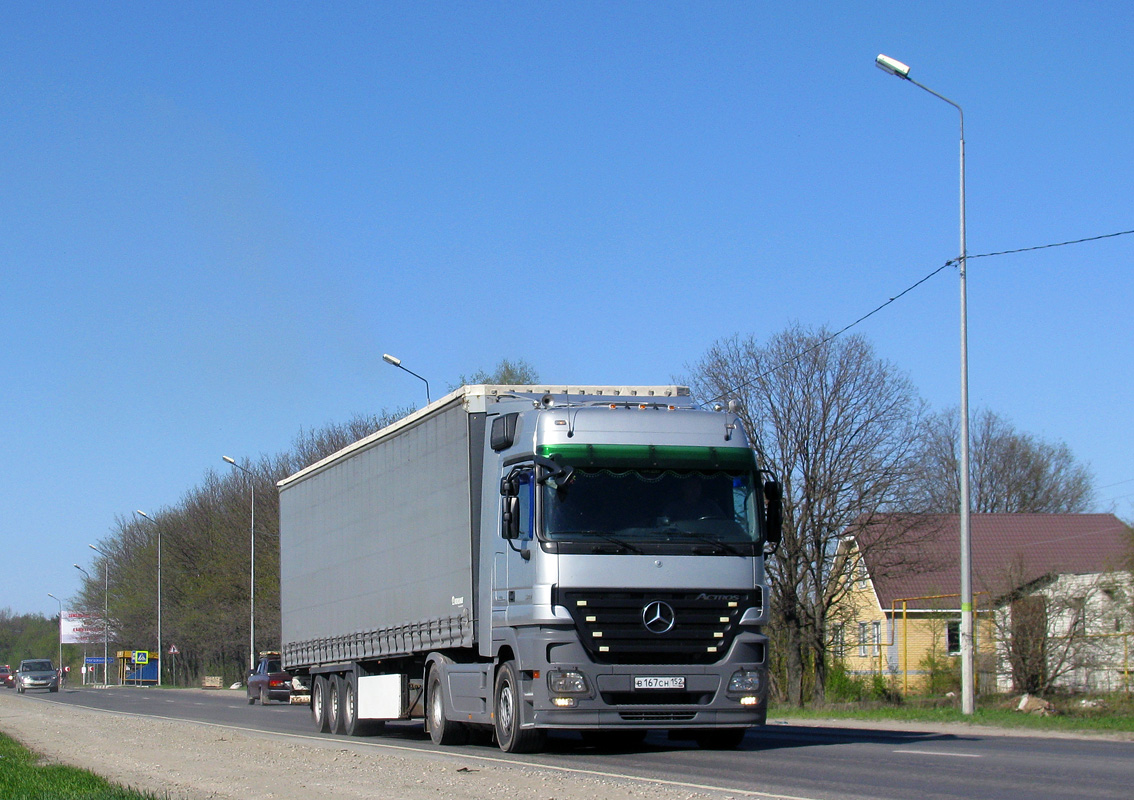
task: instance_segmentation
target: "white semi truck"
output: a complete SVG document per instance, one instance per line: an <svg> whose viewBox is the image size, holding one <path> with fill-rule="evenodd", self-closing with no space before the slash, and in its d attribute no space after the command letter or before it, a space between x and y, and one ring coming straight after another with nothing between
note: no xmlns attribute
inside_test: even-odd
<svg viewBox="0 0 1134 800"><path fill-rule="evenodd" d="M437 744L462 743L476 730L493 731L498 745L508 753L538 750L548 731L571 730L625 741L659 728L709 747L736 747L748 728L766 722L768 597L764 556L779 540L782 515L779 484L756 463L753 450L734 412L699 410L685 387L465 386L279 483L283 668L311 684L313 721L319 730L358 735L387 721L420 717Z"/></svg>

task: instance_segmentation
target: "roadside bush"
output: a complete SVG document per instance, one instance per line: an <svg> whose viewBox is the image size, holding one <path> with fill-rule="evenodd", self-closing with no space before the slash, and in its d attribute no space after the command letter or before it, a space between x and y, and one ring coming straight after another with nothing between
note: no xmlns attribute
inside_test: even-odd
<svg viewBox="0 0 1134 800"><path fill-rule="evenodd" d="M960 660L952 657L939 655L935 650L930 650L918 664L925 677L923 687L924 694L931 696L942 696L950 692L960 693L961 687Z"/></svg>
<svg viewBox="0 0 1134 800"><path fill-rule="evenodd" d="M831 703L860 702L866 695L866 685L861 677L852 676L841 661L834 661L828 669L826 684L826 701Z"/></svg>

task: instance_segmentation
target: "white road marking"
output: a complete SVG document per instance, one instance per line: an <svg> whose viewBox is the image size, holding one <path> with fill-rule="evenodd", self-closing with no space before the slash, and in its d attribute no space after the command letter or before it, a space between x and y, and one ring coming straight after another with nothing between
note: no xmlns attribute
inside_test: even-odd
<svg viewBox="0 0 1134 800"><path fill-rule="evenodd" d="M892 752L902 754L935 756L959 758L980 758L984 756L976 754L944 752L938 751L914 750L905 750L899 749Z"/></svg>

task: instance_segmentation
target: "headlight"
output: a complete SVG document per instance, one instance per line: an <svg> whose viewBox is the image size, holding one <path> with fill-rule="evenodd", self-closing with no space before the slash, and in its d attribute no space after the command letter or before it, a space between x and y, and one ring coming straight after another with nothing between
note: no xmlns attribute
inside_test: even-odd
<svg viewBox="0 0 1134 800"><path fill-rule="evenodd" d="M547 676L548 688L552 694L585 694L590 691L585 676L579 671L553 670L548 672Z"/></svg>
<svg viewBox="0 0 1134 800"><path fill-rule="evenodd" d="M739 694L756 693L760 692L762 685L762 673L759 671L742 670L733 674L728 687L728 692L734 694Z"/></svg>

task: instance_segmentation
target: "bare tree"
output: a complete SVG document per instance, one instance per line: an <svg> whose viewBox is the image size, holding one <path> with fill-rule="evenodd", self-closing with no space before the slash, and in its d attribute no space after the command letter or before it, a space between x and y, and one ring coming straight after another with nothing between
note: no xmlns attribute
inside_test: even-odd
<svg viewBox="0 0 1134 800"><path fill-rule="evenodd" d="M999 610L992 618L1016 692L1044 694L1070 679L1076 682L1075 688L1091 688L1091 674L1105 671L1117 643L1111 637L1116 612L1125 615L1121 600L1115 601L1115 588L1129 583L1129 577L1120 574L1078 575L1045 575L1022 584L1017 576L1022 574L1018 565L1011 567L1004 579L1006 585L1019 584L998 599Z"/></svg>
<svg viewBox="0 0 1134 800"><path fill-rule="evenodd" d="M1069 448L1064 443L1052 444L1016 430L1011 424L990 410L977 412L970 428L971 510L982 513L1080 513L1089 509L1093 494L1093 478L1088 469L1077 462ZM928 419L923 432L923 501L927 512L956 513L959 506L959 416L956 408L936 414Z"/></svg>
<svg viewBox="0 0 1134 800"><path fill-rule="evenodd" d="M858 336L834 338L824 329L811 330L795 325L761 345L752 337L733 337L716 342L691 369L691 387L703 401L735 399L740 402L739 414L754 440L761 464L775 471L784 483L784 541L769 566L775 622L770 633L778 638L784 657L779 679L787 681L787 699L796 705L804 702L805 671L814 676L815 696L822 696L826 679L827 626L829 615L851 585L850 576L858 563L838 547L844 537L882 512L907 510L916 455L916 433L923 407L908 379L876 356L866 340ZM877 536L866 546L884 549L892 540L891 536ZM900 527L892 524L886 529L900 537Z"/></svg>

